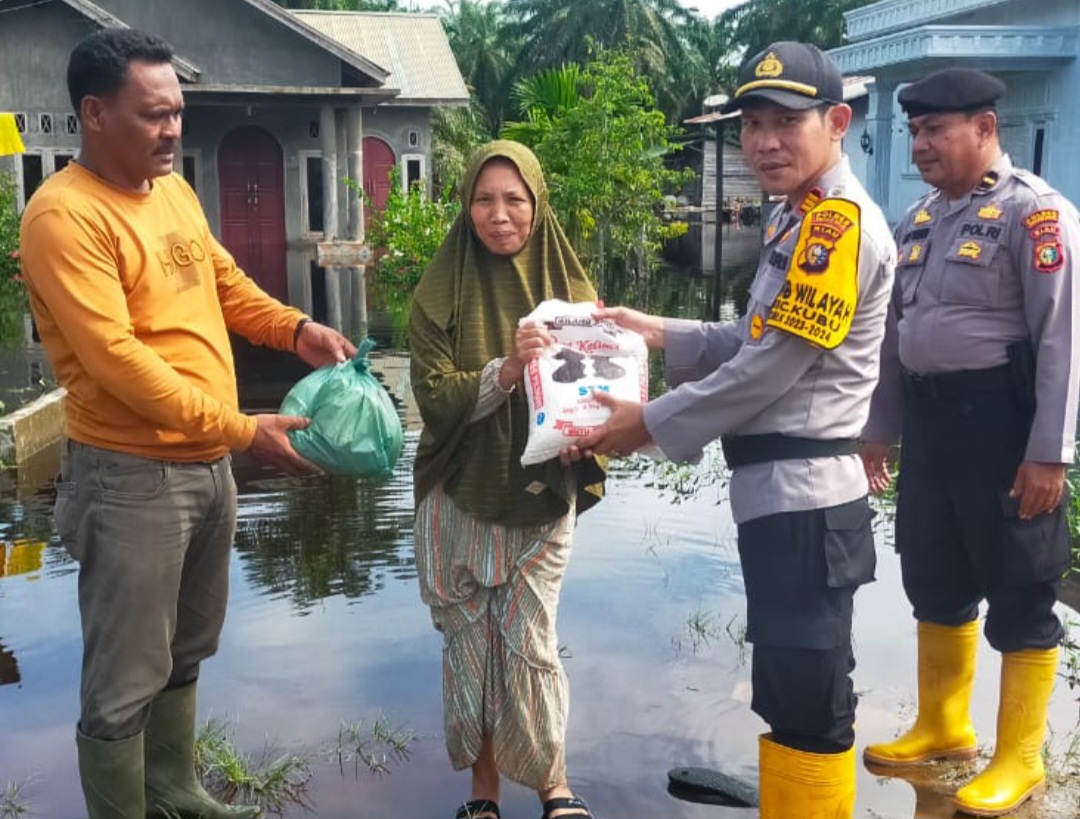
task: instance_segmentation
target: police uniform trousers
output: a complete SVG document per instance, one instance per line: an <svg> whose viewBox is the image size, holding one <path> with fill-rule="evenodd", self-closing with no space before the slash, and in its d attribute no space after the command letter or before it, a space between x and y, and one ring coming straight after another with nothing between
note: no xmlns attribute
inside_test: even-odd
<svg viewBox="0 0 1080 819"><path fill-rule="evenodd" d="M1019 501L1008 496L1025 451L1031 422L1031 410L1023 405L1004 368L905 378L905 402L895 539L901 558L904 587L918 621L954 627L976 619L982 598L989 602L985 633L992 647L1001 652L1052 648L1059 643L1064 631L1052 609L1069 555L1065 501L1054 511L1025 522L1018 517Z"/></svg>
<svg viewBox="0 0 1080 819"><path fill-rule="evenodd" d="M876 559L871 526L872 512L865 497L835 507L769 515L738 525L738 541L747 597L747 640L752 643L752 709L770 725L775 743L813 753L840 753L853 746L856 697L850 675L855 665L851 641L853 598L858 586L873 579Z"/></svg>

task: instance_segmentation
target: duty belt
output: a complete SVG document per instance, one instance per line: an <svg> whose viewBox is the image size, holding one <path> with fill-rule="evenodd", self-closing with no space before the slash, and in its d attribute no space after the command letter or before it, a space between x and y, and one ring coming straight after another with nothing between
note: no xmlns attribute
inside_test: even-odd
<svg viewBox="0 0 1080 819"><path fill-rule="evenodd" d="M820 439L792 436L778 433L726 436L721 439L722 448L728 468L733 468L762 462L839 456L854 454L858 452L858 440L853 438Z"/></svg>
<svg viewBox="0 0 1080 819"><path fill-rule="evenodd" d="M919 374L908 371L904 371L904 379L910 393L919 399L943 399L963 397L972 393L1005 389L1014 387L1014 379L1010 365L1002 365L992 368L973 370L965 370L928 374Z"/></svg>

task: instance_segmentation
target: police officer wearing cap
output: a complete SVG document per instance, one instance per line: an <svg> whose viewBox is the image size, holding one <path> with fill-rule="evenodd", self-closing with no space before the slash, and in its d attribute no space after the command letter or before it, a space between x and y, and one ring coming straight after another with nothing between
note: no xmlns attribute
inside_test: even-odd
<svg viewBox="0 0 1080 819"><path fill-rule="evenodd" d="M752 662L753 708L772 728L759 742L761 818L831 819L851 816L855 797L853 654L850 640L854 591L873 578L875 560L866 477L857 453L857 440L868 415L897 255L885 218L852 173L841 146L852 112L842 101L842 77L832 61L816 47L795 42L777 42L752 58L740 71L740 84L728 108L742 110L742 149L765 192L785 198L767 224L746 315L734 322L714 323L651 317L620 306L599 313L643 334L651 346L664 348L669 392L643 406L596 396L614 410L608 422L578 444L586 452L625 453L653 443L675 462L696 460L706 444L720 437L731 474L730 495L747 595L748 638L754 645ZM687 798L705 797L710 788L677 778L677 768L671 777Z"/></svg>
<svg viewBox="0 0 1080 819"><path fill-rule="evenodd" d="M978 606L987 599L986 637L1003 656L996 747L992 763L954 796L961 813L995 817L1009 812L1042 787L1045 777L1040 753L1063 629L1052 609L1070 555L1063 492L1066 465L1073 461L1080 369L1077 320L1080 305L1073 267L1080 241L1076 208L1039 177L1015 167L1000 148L995 104L1006 86L982 71L955 68L940 71L902 89L898 99L908 118L914 162L933 190L912 206L895 233L900 255L882 362L882 375L864 436L864 460L873 489L888 484L887 445L902 440L896 533L905 589L918 623L918 717L913 728L895 741L867 747L864 759L878 771L943 758L974 759L977 743L969 713L978 641Z"/></svg>

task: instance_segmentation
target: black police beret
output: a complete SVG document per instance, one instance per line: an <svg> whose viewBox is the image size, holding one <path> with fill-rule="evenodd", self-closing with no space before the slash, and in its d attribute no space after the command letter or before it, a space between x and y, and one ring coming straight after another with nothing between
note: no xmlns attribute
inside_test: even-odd
<svg viewBox="0 0 1080 819"><path fill-rule="evenodd" d="M1005 94L1006 87L1002 81L982 71L966 68L948 68L931 74L901 90L898 95L898 100L905 114L910 118L932 113L963 111L994 106L995 101Z"/></svg>

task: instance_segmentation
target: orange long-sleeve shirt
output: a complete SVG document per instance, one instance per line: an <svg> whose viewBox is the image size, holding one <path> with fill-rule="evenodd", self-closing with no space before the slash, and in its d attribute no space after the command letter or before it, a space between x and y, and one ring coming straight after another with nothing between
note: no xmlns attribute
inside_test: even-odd
<svg viewBox="0 0 1080 819"><path fill-rule="evenodd" d="M66 388L66 433L73 439L94 446L166 460L209 461L249 446L257 428L255 418L240 413L228 328L265 347L292 349L294 331L303 314L268 296L238 268L230 254L214 239L194 191L176 174L155 179L150 193L136 194L115 187L74 163L48 179L31 199L23 216L20 251L24 278L41 338L60 384Z"/></svg>

